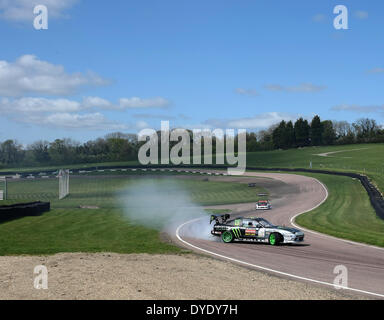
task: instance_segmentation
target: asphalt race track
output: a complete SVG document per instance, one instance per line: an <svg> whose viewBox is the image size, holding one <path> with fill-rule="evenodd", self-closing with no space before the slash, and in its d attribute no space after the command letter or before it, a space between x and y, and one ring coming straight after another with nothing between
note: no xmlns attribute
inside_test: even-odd
<svg viewBox="0 0 384 320"><path fill-rule="evenodd" d="M176 234L177 239L185 246L198 252L202 252L249 267L301 281L307 281L334 288L334 280L337 275L334 271L336 266L345 266L348 271L348 289L340 289L377 298L384 298L384 249L372 246L350 242L300 228L305 232L305 242L301 245L286 245L274 247L266 244L246 243L236 243L226 244L219 241L202 240L188 237L188 229L193 225L194 221L189 221L177 227ZM264 217L274 224L297 227L293 221L295 216L313 209L325 201L328 195L326 188L316 179L299 175L276 173L253 173L247 172L245 176L253 176L256 183L270 190L273 209L269 211L255 211L253 203L220 206L233 210L234 215ZM241 178L234 177L218 177L217 179L237 181Z"/></svg>

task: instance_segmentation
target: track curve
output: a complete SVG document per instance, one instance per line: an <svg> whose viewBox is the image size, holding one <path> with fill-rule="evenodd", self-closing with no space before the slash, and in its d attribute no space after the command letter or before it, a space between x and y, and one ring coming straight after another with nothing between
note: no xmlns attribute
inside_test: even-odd
<svg viewBox="0 0 384 320"><path fill-rule="evenodd" d="M305 244L301 245L273 247L263 244L238 243L228 244L217 241L213 241L191 238L188 234L188 230L197 220L192 220L180 225L176 231L176 237L182 244L195 250L250 267L296 279L334 287L334 279L338 275L334 273L335 267L341 265L346 267L348 271L348 286L344 288L358 293L384 298L384 252L383 248L376 247L339 239L309 230L305 230ZM233 210L234 214L246 216L255 215L266 218L276 224L297 227L294 222L294 218L300 214L313 210L327 200L328 192L325 186L316 179L300 175L277 173L263 173L247 172L245 176L265 179L264 184L279 185L277 189L272 188L273 210L255 213L253 203L231 205L215 206L213 208L228 208Z"/></svg>

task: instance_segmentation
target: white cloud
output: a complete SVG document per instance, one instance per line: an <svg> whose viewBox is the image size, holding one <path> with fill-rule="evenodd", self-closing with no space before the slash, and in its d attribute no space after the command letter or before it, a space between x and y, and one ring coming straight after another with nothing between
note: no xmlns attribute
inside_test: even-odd
<svg viewBox="0 0 384 320"><path fill-rule="evenodd" d="M113 110L124 111L119 105L114 105L109 101L99 97L85 97L81 102L77 101L65 99L51 99L35 97L28 97L18 99L4 98L0 98L0 115L4 115L13 121L48 127L54 128L75 129L104 130L140 130L149 126L145 121L138 116L134 118L139 118L137 122L132 124L122 124L118 122L109 120L100 112L89 112L92 110Z"/></svg>
<svg viewBox="0 0 384 320"><path fill-rule="evenodd" d="M355 10L354 16L355 14L355 17L361 20L367 19L369 16L368 12L360 10L356 11Z"/></svg>
<svg viewBox="0 0 384 320"><path fill-rule="evenodd" d="M316 22L320 23L318 22L323 22L327 20L327 16L324 14L316 14L316 15L312 17L312 21Z"/></svg>
<svg viewBox="0 0 384 320"><path fill-rule="evenodd" d="M270 84L265 86L266 89L270 91L281 92L303 93L319 92L325 90L326 88L325 86L313 85L315 84L307 83L302 83L302 84L295 86L284 86L277 84Z"/></svg>
<svg viewBox="0 0 384 320"><path fill-rule="evenodd" d="M98 97L84 97L82 101L79 102L74 100L64 99L50 99L39 97L27 97L18 99L12 98L0 98L0 113L5 114L41 113L65 112L70 113L93 109L103 110L122 111L133 108L132 106L128 106L123 103L116 105L105 99ZM141 99L139 100L148 102L140 108L160 107L154 103L152 105L147 99ZM149 118L151 114L143 114L142 118L146 117ZM131 100L127 98L123 98L119 100ZM161 98L165 101L167 99ZM154 118L153 114L151 118Z"/></svg>
<svg viewBox="0 0 384 320"><path fill-rule="evenodd" d="M259 94L256 90L252 89L237 88L235 91L237 94L243 95L254 96L258 96Z"/></svg>
<svg viewBox="0 0 384 320"><path fill-rule="evenodd" d="M149 128L149 124L147 122L143 121L138 121L135 126L137 126L135 127L139 130L141 130Z"/></svg>
<svg viewBox="0 0 384 320"><path fill-rule="evenodd" d="M5 96L19 96L27 94L65 95L68 95L75 92L81 87L89 85L94 85L98 86L108 84L107 80L103 79L95 73L89 72L85 74L79 72L71 74L67 73L62 65L55 65L45 61L39 60L35 55L23 55L14 62L8 62L0 59L0 95Z"/></svg>
<svg viewBox="0 0 384 320"><path fill-rule="evenodd" d="M190 117L184 114L163 114L145 113L137 113L132 115L133 118L143 120L147 120L154 119L166 121L175 120L190 120Z"/></svg>
<svg viewBox="0 0 384 320"><path fill-rule="evenodd" d="M68 17L64 12L80 1L76 0L0 0L0 18L12 21L23 22L32 22L34 18L33 9L36 5L45 5L48 9L50 19L51 18L59 18Z"/></svg>
<svg viewBox="0 0 384 320"><path fill-rule="evenodd" d="M384 112L384 105L360 106L362 105L351 105L344 104L336 106L335 106L330 109L333 111L343 111L359 113L373 113Z"/></svg>
<svg viewBox="0 0 384 320"><path fill-rule="evenodd" d="M384 73L384 68L376 67L378 68L374 68L367 71L370 73Z"/></svg>
<svg viewBox="0 0 384 320"><path fill-rule="evenodd" d="M51 99L28 97L30 98L26 98L16 99L12 100L7 98L0 99L0 113L5 114L18 114L35 113L58 112L77 112L83 109L81 104L78 102L65 99Z"/></svg>
<svg viewBox="0 0 384 320"><path fill-rule="evenodd" d="M177 116L173 115L165 115L149 113L140 113L138 114L133 114L132 116L133 118L142 119L150 119L167 120L173 120L177 119Z"/></svg>
<svg viewBox="0 0 384 320"><path fill-rule="evenodd" d="M115 108L111 102L105 99L98 97L86 97L83 99L82 106L84 108L92 108L109 109L113 109Z"/></svg>
<svg viewBox="0 0 384 320"><path fill-rule="evenodd" d="M204 122L204 124L212 127L221 128L246 129L263 129L280 122L283 120L288 121L293 121L297 119L299 115L287 114L289 113L271 112L261 114L251 117L247 117L236 119L227 120L211 119Z"/></svg>
<svg viewBox="0 0 384 320"><path fill-rule="evenodd" d="M120 105L118 106L123 109L142 108L166 108L170 106L170 101L164 98L160 97L145 99L137 97L134 97L130 98L121 98L119 101Z"/></svg>
<svg viewBox="0 0 384 320"><path fill-rule="evenodd" d="M23 117L17 120L17 121L26 123L55 128L74 129L104 130L122 130L127 129L126 125L115 122L108 119L101 113L76 114L66 113L54 113L47 115L34 115Z"/></svg>
<svg viewBox="0 0 384 320"><path fill-rule="evenodd" d="M103 114L98 112L94 113L87 113L83 114L79 113L65 113L57 112L59 113L43 114L28 114L21 117L14 117L10 119L13 121L42 127L46 127L54 129L75 130L107 131L140 130L144 128L148 128L149 126L145 121L138 121L134 123L123 123L109 119Z"/></svg>

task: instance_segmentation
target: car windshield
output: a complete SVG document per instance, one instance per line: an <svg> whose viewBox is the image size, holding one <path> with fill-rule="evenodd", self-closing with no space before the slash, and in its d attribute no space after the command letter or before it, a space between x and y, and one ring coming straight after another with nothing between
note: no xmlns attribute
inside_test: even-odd
<svg viewBox="0 0 384 320"><path fill-rule="evenodd" d="M266 220L264 219L259 219L258 222L260 224L264 227L266 227L270 228L277 227Z"/></svg>

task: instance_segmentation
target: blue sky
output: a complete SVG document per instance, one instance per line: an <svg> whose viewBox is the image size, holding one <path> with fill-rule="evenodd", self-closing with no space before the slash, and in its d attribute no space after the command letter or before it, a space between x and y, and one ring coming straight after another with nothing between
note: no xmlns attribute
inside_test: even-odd
<svg viewBox="0 0 384 320"><path fill-rule="evenodd" d="M0 141L11 138L25 144L40 139L52 140L56 138L69 137L79 141L87 141L114 131L135 132L143 128L158 128L161 120L170 120L171 126L246 129L257 131L283 119L290 120L302 116L309 119L317 113L324 119L353 121L361 117L370 117L383 124L384 99L383 95L384 67L383 51L384 5L383 1L275 0L187 1L183 0L143 1L39 0L2 0L0 4ZM35 4L46 4L49 11L49 30L34 30L33 25L33 8ZM336 30L333 26L333 8L340 4L346 5L349 15L349 30Z"/></svg>

